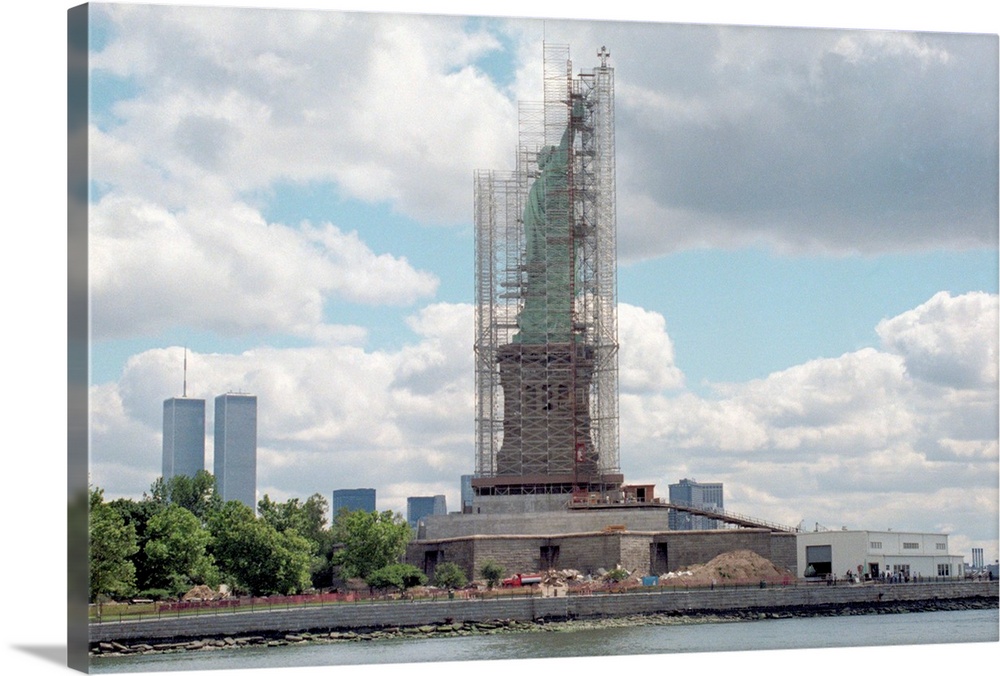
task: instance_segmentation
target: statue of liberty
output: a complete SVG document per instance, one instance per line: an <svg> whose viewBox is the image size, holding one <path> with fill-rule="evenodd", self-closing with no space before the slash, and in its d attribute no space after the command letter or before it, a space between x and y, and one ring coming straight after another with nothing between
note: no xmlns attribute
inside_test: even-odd
<svg viewBox="0 0 1000 676"><path fill-rule="evenodd" d="M530 188L524 213L526 283L523 292L524 303L517 320L519 330L512 342L524 344L568 343L572 341L573 301L573 284L575 247L570 231L572 216L568 185L568 165L574 130L574 121L580 114L576 108L558 146L547 146L540 151L538 157L539 174Z"/></svg>

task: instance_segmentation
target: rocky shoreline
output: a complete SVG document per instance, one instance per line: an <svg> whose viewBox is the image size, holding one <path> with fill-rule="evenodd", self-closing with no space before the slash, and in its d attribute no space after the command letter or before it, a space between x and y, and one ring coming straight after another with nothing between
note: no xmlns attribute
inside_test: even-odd
<svg viewBox="0 0 1000 676"><path fill-rule="evenodd" d="M961 599L938 599L873 603L829 604L805 607L669 612L628 616L578 619L562 617L554 618L539 618L530 622L503 620L468 622L450 622L407 627L377 627L347 631L326 631L262 634L242 636L206 637L195 640L149 643L100 642L90 645L91 658L131 655L238 649L249 647L276 647L300 644L330 644L353 641L398 640L440 638L508 633L550 631L574 631L597 628L650 625L672 625L717 622L753 621L802 617L884 614L962 610L989 609L998 607L996 599L978 597Z"/></svg>

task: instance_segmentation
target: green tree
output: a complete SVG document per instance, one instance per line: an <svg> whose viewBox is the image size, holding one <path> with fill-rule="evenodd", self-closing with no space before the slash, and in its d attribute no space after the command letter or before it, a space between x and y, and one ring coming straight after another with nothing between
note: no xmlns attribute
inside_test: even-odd
<svg viewBox="0 0 1000 676"><path fill-rule="evenodd" d="M501 580L504 573L503 567L493 560L486 560L480 568L480 573L487 582L488 589L493 589Z"/></svg>
<svg viewBox="0 0 1000 676"><path fill-rule="evenodd" d="M165 480L161 476L156 478L151 485L149 494L143 493L143 499L151 501L164 507L169 501L167 485Z"/></svg>
<svg viewBox="0 0 1000 676"><path fill-rule="evenodd" d="M137 552L130 558L135 567L137 588L142 591L144 596L147 596L146 591L153 587L150 583L150 571L144 551L145 546L148 539L147 528L149 521L157 514L161 513L166 507L166 503L158 502L144 495L144 499L138 501L126 498L120 498L109 502L108 505L122 517L126 525L130 525L134 528L136 535Z"/></svg>
<svg viewBox="0 0 1000 676"><path fill-rule="evenodd" d="M298 502L297 498L292 499L285 503L278 503L270 499L269 495L266 494L258 501L257 510L258 517L279 531L283 531L292 526L292 519L289 512L295 511Z"/></svg>
<svg viewBox="0 0 1000 676"><path fill-rule="evenodd" d="M117 599L126 598L135 593L135 566L130 559L138 550L134 526L125 523L121 515L103 501L103 489L93 488L90 493L89 508L89 595L92 602L96 601L105 596Z"/></svg>
<svg viewBox="0 0 1000 676"><path fill-rule="evenodd" d="M273 588L284 594L296 593L305 591L311 587L311 575L315 559L313 555L313 544L294 530L294 528L279 534L278 545L274 553L279 563Z"/></svg>
<svg viewBox="0 0 1000 676"><path fill-rule="evenodd" d="M437 565L434 570L433 581L434 586L449 589L455 589L464 587L468 584L468 580L464 572L458 565L453 562L444 562Z"/></svg>
<svg viewBox="0 0 1000 676"><path fill-rule="evenodd" d="M312 578L313 586L318 587L329 586L332 582L334 566L333 562L334 546L334 536L333 531L328 525L326 515L329 510L329 504L325 497L317 493L309 497L302 506L302 518L303 524L299 533L317 545L312 568Z"/></svg>
<svg viewBox="0 0 1000 676"><path fill-rule="evenodd" d="M369 512L362 510L341 511L334 522L334 537L341 546L334 558L334 562L341 567L342 575L346 577L358 577L367 579L373 571L399 562L412 535L412 531L402 516L389 511L379 512Z"/></svg>
<svg viewBox="0 0 1000 676"><path fill-rule="evenodd" d="M329 538L326 534L327 530L326 513L328 509L328 503L324 497L318 493L309 497L305 502L301 503L298 498L293 498L283 503L274 502L266 494L258 503L258 513L260 517L280 532L294 528L300 535L318 544Z"/></svg>
<svg viewBox="0 0 1000 676"><path fill-rule="evenodd" d="M625 580L629 577L630 573L626 570L622 568L618 567L608 572L605 577L609 580L616 583L621 582Z"/></svg>
<svg viewBox="0 0 1000 676"><path fill-rule="evenodd" d="M168 503L184 507L204 523L212 512L216 511L222 507L222 501L217 489L216 481L213 475L205 470L199 470L194 477L183 475L177 475L170 478L165 484L165 496Z"/></svg>
<svg viewBox="0 0 1000 676"><path fill-rule="evenodd" d="M373 588L385 590L386 589L395 588L401 591L417 586L427 584L427 576L412 564L394 563L372 571L365 578L366 583Z"/></svg>
<svg viewBox="0 0 1000 676"><path fill-rule="evenodd" d="M273 527L280 533L287 533L293 531L307 540L311 548L310 573L312 586L321 587L328 585L332 580L332 568L333 540L332 532L327 526L326 514L328 509L328 503L324 497L317 493L302 502L297 498L293 498L283 503L272 501L267 494L258 502L258 513L260 518Z"/></svg>
<svg viewBox="0 0 1000 676"><path fill-rule="evenodd" d="M329 509L329 502L320 493L315 493L308 498L298 507L295 527L299 534L321 545L324 541L329 541L330 537L326 515Z"/></svg>
<svg viewBox="0 0 1000 676"><path fill-rule="evenodd" d="M210 526L213 538L210 551L215 558L223 577L233 588L243 590L255 595L296 593L309 587L312 545L293 529L280 533L263 519L258 519L250 508L236 501L230 501L211 517Z"/></svg>
<svg viewBox="0 0 1000 676"><path fill-rule="evenodd" d="M145 549L149 539L146 527L153 517L164 512L170 504L183 507L196 516L203 524L207 523L208 515L214 510L221 508L221 500L216 491L215 478L203 469L193 477L178 475L165 482L161 476L153 482L148 493L144 493L141 501L124 498L117 499L108 503L126 522L135 528L138 551L131 559L135 567L137 588L144 592L153 591L164 581L155 579L159 573L151 567Z"/></svg>
<svg viewBox="0 0 1000 676"><path fill-rule="evenodd" d="M146 530L147 540L143 548L148 569L148 583L150 588L165 589L172 595L178 595L198 584L205 584L214 587L219 584L219 572L211 555L206 551L213 537L193 513L178 504L171 504L166 509L150 518Z"/></svg>

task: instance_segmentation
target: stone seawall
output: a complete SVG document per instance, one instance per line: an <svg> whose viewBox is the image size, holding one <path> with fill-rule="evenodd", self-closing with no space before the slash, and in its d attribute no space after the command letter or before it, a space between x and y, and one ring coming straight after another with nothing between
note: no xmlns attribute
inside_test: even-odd
<svg viewBox="0 0 1000 676"><path fill-rule="evenodd" d="M528 622L540 620L577 620L663 613L693 614L747 610L768 612L817 608L888 605L968 599L988 599L995 606L1000 598L997 581L940 583L818 586L805 585L733 589L729 588L670 590L655 588L648 592L577 595L555 598L527 597L506 597L484 600L455 600L404 602L349 603L263 612L233 612L220 609L219 614L90 624L91 644L106 642L158 642L187 638L225 637L304 632L332 632L345 630L413 627L440 624L487 622L497 620Z"/></svg>

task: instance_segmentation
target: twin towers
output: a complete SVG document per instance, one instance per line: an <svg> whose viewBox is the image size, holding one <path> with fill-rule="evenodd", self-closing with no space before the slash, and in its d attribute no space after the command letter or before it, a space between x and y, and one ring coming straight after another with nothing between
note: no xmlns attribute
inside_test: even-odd
<svg viewBox="0 0 1000 676"><path fill-rule="evenodd" d="M257 399L254 395L231 392L216 396L214 414L214 475L218 491L223 501L237 500L256 510ZM163 430L162 477L165 482L178 475L194 477L197 472L205 469L206 400L184 396L163 401Z"/></svg>

